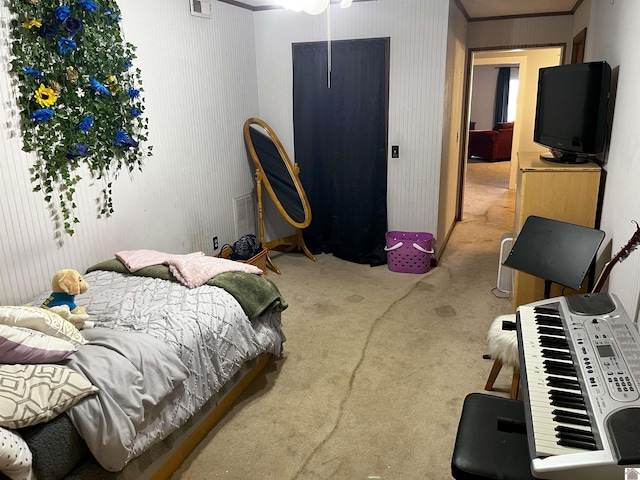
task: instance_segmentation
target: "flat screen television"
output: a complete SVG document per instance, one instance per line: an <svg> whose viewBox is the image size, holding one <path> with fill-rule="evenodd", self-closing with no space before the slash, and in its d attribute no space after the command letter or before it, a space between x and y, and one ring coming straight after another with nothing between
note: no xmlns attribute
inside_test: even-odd
<svg viewBox="0 0 640 480"><path fill-rule="evenodd" d="M611 78L611 68L606 62L601 61L541 68L539 74L534 133L534 141L550 149L553 157L541 156L543 160L565 163L585 163L591 157L603 152L605 143L607 110Z"/></svg>

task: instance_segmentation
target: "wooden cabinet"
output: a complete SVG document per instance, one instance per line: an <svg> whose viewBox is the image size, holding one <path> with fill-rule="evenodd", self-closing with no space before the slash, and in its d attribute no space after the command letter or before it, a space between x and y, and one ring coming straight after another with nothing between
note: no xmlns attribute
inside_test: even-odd
<svg viewBox="0 0 640 480"><path fill-rule="evenodd" d="M601 167L593 162L582 164L558 164L540 160L540 153L518 152L519 168L516 197L514 238L516 238L526 219L531 215L539 216L593 228L595 224L601 175ZM544 280L519 271L514 271L513 295L513 308L539 300L544 299ZM553 284L551 292L552 297L565 294L577 293L574 289ZM583 292L587 282L583 282Z"/></svg>

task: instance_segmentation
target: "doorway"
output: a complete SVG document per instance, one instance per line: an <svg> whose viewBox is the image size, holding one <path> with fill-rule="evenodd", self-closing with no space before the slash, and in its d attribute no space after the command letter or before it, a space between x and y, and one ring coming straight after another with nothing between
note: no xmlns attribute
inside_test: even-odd
<svg viewBox="0 0 640 480"><path fill-rule="evenodd" d="M461 182L459 208L459 219L463 219L464 214L473 204L473 195L478 195L477 191L469 191L485 181L482 177L486 172L482 170L483 164L475 165L471 169L468 161L468 132L471 122L476 121L476 128L483 126L493 130L493 101L496 87L495 83L480 90L472 87L474 67L479 66L491 68L508 66L518 71L518 97L509 101L515 101L515 113L512 118L514 120L510 159L501 166L486 162L487 170L495 171L491 178L493 183L499 182L507 190L514 190L516 186L518 166L517 157L518 151L544 152L545 148L533 143L533 135L537 89L538 70L543 67L562 64L564 44L505 50L485 50L471 51L470 56L467 87L468 91L467 100L466 144L463 151L464 167ZM480 96L491 105L489 116L482 123L472 118L471 105L475 96Z"/></svg>
<svg viewBox="0 0 640 480"><path fill-rule="evenodd" d="M385 236L387 229L387 136L389 65L389 38L330 42L330 51L326 42L293 44L293 81L294 139L295 157L301 168L301 177L311 206L312 222L304 232L305 243L313 253L331 253L344 260L375 265L386 263Z"/></svg>

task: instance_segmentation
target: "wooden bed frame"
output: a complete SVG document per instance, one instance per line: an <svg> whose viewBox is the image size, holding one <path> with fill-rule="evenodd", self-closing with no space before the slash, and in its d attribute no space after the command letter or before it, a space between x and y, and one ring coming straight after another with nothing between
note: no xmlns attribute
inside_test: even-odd
<svg viewBox="0 0 640 480"><path fill-rule="evenodd" d="M264 369L274 356L270 353L264 353L245 364L228 384L228 389L223 388L220 392L206 403L203 408L190 419L179 429L171 434L163 440L135 458L120 472L106 472L93 457L88 458L69 474L67 478L102 478L132 480L162 480L170 478L173 473L177 471L198 445L233 406L238 398Z"/></svg>
<svg viewBox="0 0 640 480"><path fill-rule="evenodd" d="M255 365L245 372L232 388L219 399L214 407L206 413L193 425L185 431L181 433L179 439L169 452L156 459L141 478L147 478L153 480L164 480L169 478L182 464L189 456L197 446L218 423L232 407L234 403L242 393L264 369L273 356L269 353L265 353L255 359Z"/></svg>

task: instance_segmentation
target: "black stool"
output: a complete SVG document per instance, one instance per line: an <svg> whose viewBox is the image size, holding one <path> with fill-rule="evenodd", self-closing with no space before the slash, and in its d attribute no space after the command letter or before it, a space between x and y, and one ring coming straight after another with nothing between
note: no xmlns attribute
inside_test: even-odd
<svg viewBox="0 0 640 480"><path fill-rule="evenodd" d="M520 400L515 400L479 393L468 394L465 399L459 423L451 465L452 475L457 480L535 480L530 471L530 459L525 428L524 403Z"/></svg>

